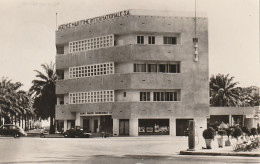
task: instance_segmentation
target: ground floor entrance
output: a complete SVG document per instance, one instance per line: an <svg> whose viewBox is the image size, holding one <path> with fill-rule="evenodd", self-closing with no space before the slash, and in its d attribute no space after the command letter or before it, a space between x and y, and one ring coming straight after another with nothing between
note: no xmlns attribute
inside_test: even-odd
<svg viewBox="0 0 260 164"><path fill-rule="evenodd" d="M185 136L189 126L189 120L194 120L192 119L176 119L176 136Z"/></svg>
<svg viewBox="0 0 260 164"><path fill-rule="evenodd" d="M119 122L119 135L129 135L129 119L120 119Z"/></svg>
<svg viewBox="0 0 260 164"><path fill-rule="evenodd" d="M162 135L181 136L185 136L185 131L187 131L188 127L189 120L195 120L200 130L206 128L206 119L200 117L194 118L176 118L172 117L166 118L139 118L121 119L113 118L112 115L82 115L76 114L76 120L63 120L59 121L59 125L57 125L57 129L62 129L64 126L64 130L66 130L76 126L79 126L85 130L91 133L109 133L110 136L132 136L155 135ZM62 121L64 124L62 127Z"/></svg>
<svg viewBox="0 0 260 164"><path fill-rule="evenodd" d="M80 123L82 128L86 131L93 133L99 133L101 132L112 133L113 123L113 121L111 115L107 115L103 116L82 116L81 119L81 123Z"/></svg>

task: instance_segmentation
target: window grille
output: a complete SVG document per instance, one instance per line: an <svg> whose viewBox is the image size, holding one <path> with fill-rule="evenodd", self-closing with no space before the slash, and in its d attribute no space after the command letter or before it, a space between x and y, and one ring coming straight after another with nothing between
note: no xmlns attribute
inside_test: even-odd
<svg viewBox="0 0 260 164"><path fill-rule="evenodd" d="M71 79L75 78L79 78L95 76L100 76L105 75L114 74L114 63L112 62L108 63L103 63L91 65L87 65L76 67L70 67L69 70L69 76Z"/></svg>
<svg viewBox="0 0 260 164"><path fill-rule="evenodd" d="M69 93L69 103L72 104L78 104L95 103L110 102L114 102L114 91L112 90L105 90L101 91L97 91L85 92Z"/></svg>
<svg viewBox="0 0 260 164"><path fill-rule="evenodd" d="M69 52L72 53L77 52L90 50L94 49L98 49L103 48L110 47L114 46L114 35L111 34L111 35L102 36L93 38L85 39L86 40L81 40L77 41L69 42Z"/></svg>

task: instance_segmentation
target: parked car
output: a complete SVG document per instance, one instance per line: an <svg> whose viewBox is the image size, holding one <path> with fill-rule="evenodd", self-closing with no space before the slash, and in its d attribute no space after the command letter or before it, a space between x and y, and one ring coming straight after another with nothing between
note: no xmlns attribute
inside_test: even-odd
<svg viewBox="0 0 260 164"><path fill-rule="evenodd" d="M78 137L85 138L89 138L92 134L84 130L79 126L76 126L76 128L72 128L72 129L68 130L62 134L65 136L63 137L70 138L68 137L73 138Z"/></svg>
<svg viewBox="0 0 260 164"><path fill-rule="evenodd" d="M46 136L44 135L48 135L50 130L49 129L45 129L45 128L41 130L40 137L43 138Z"/></svg>
<svg viewBox="0 0 260 164"><path fill-rule="evenodd" d="M13 136L15 138L19 138L21 136L25 136L27 135L22 128L18 127L17 125L9 124L4 124L6 125L2 125L0 128L0 135L3 136L1 135L6 136Z"/></svg>

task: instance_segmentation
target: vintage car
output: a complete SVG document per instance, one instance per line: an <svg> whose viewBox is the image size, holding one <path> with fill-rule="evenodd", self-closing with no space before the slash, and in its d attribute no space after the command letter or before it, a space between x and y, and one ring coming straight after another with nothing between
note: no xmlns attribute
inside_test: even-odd
<svg viewBox="0 0 260 164"><path fill-rule="evenodd" d="M19 127L15 125L11 124L4 124L6 125L2 125L0 128L0 135L3 136L13 136L15 138L19 138L21 136L25 136L27 135L22 128Z"/></svg>
<svg viewBox="0 0 260 164"><path fill-rule="evenodd" d="M84 130L79 126L76 126L76 128L72 128L63 133L64 137L67 138L73 138L77 137L84 138L89 138L92 134Z"/></svg>

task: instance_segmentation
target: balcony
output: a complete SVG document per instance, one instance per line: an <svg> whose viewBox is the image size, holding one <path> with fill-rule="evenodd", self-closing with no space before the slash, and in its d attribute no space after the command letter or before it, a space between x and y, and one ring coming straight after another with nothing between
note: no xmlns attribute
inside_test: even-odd
<svg viewBox="0 0 260 164"><path fill-rule="evenodd" d="M56 94L67 94L73 92L81 92L94 91L103 90L136 89L182 89L184 85L183 78L186 76L181 73L129 73L125 74L117 74L102 76L91 77L81 78L75 79L61 80L56 81Z"/></svg>
<svg viewBox="0 0 260 164"><path fill-rule="evenodd" d="M181 55L183 50L182 45L126 45L122 46L117 46L108 48L104 48L100 49L73 53L72 54L58 55L56 57L56 69L65 69L70 67L77 66L93 64L111 62L118 62L141 61L180 61L187 60L188 58L192 59L192 55ZM192 53L192 46L191 51Z"/></svg>

